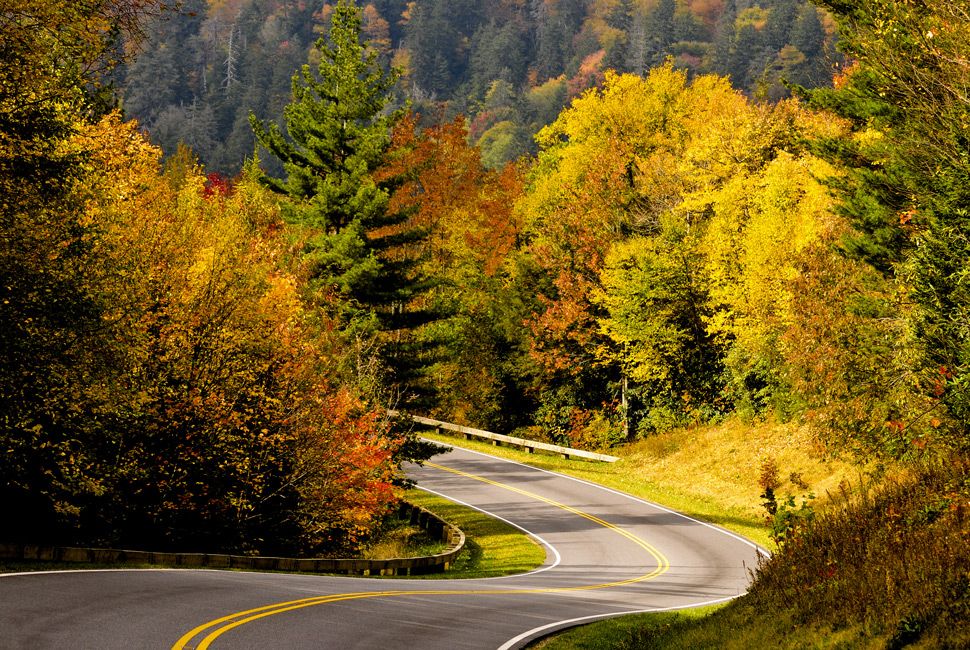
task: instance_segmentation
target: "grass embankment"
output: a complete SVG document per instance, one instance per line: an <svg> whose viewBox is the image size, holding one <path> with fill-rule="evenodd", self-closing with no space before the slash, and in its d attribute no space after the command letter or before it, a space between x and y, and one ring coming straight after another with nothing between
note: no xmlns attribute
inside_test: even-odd
<svg viewBox="0 0 970 650"><path fill-rule="evenodd" d="M809 528L794 537L762 567L749 595L713 611L670 613L621 618L571 630L535 645L544 650L591 648L620 650L702 648L745 649L759 647L786 648L970 648L970 485L968 467L959 463L884 482L879 487L839 495Z"/></svg>
<svg viewBox="0 0 970 650"><path fill-rule="evenodd" d="M815 493L820 504L826 501L826 492L837 493L841 482L858 482L859 469L844 462L824 459L803 430L791 424L765 424L751 425L733 421L717 426L677 430L610 450L622 459L614 464L569 459L539 453L532 455L514 447L497 447L475 440L464 441L449 435L424 434L431 439L493 454L598 483L666 506L733 531L765 547L771 544L760 496L762 490L759 481L764 463L770 459L779 467L782 484L776 491L779 496Z"/></svg>

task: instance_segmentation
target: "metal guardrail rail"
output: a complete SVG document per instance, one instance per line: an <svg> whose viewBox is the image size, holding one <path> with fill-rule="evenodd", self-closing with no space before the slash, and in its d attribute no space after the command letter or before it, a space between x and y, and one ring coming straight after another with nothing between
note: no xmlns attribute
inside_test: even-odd
<svg viewBox="0 0 970 650"><path fill-rule="evenodd" d="M618 457L536 441L496 433L470 427L419 416L408 415L414 422L436 428L440 431L444 430L462 434L466 439L475 438L487 439L496 445L502 443L517 446L524 448L530 453L540 450L558 454L565 458L581 458L610 463L618 461ZM388 414L393 417L402 415L397 411L389 410Z"/></svg>
<svg viewBox="0 0 970 650"><path fill-rule="evenodd" d="M395 576L442 572L448 570L464 547L466 539L462 531L424 508L404 502L400 505L397 516L423 528L449 545L445 551L434 556L382 559L292 558L219 554L158 552L96 548L64 547L0 543L0 559L57 562L76 562L106 564L124 564L128 563L197 568L238 568L251 570Z"/></svg>

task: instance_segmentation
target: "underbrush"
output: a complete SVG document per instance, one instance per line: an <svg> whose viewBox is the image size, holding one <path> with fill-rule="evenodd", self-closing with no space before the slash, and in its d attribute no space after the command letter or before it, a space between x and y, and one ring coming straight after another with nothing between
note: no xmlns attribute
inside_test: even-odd
<svg viewBox="0 0 970 650"><path fill-rule="evenodd" d="M962 461L917 472L903 479L890 479L875 489L843 490L811 524L782 538L780 551L762 564L748 599L758 611L792 607L795 625L824 623L834 629L859 624L867 634L888 637L888 647L897 648L924 638L934 644L970 647L970 464Z"/></svg>
<svg viewBox="0 0 970 650"><path fill-rule="evenodd" d="M655 614L598 623L565 633L540 644L546 650L590 647L620 650L702 648L866 648L894 650L900 648L970 648L970 462L956 461L859 489L842 489L805 525L793 527L779 536L781 547L760 566L749 594L701 618L691 613ZM616 640L617 625L622 626L621 639Z"/></svg>
<svg viewBox="0 0 970 650"><path fill-rule="evenodd" d="M389 517L382 529L375 535L374 540L362 550L361 557L365 559L385 559L418 557L435 555L442 552L448 547L447 543L433 537L426 531L420 527L394 517Z"/></svg>

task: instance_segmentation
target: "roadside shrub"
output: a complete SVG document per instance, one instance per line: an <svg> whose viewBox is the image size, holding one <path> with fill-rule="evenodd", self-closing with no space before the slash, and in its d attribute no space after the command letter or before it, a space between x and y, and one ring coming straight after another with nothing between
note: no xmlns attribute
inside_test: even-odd
<svg viewBox="0 0 970 650"><path fill-rule="evenodd" d="M754 607L772 612L781 605L794 610L795 621L801 624L825 623L836 628L861 622L869 634L889 637L889 647L902 647L917 640L945 647L968 647L970 637L970 463L961 458L944 465L916 471L906 478L888 481L877 488L862 488L854 493L844 487L824 513L805 519L792 498L777 510L785 516L778 523L797 524L779 533L786 540L777 553L761 564L750 592Z"/></svg>

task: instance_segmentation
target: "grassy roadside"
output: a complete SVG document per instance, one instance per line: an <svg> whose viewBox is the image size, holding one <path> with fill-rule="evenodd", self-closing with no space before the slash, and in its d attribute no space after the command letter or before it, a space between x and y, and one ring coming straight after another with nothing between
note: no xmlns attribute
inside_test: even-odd
<svg viewBox="0 0 970 650"><path fill-rule="evenodd" d="M767 616L740 601L725 606L620 617L577 627L538 641L529 646L529 650L637 650L645 648L652 650L679 650L690 649L745 650L768 647L784 650L800 650L804 648L867 648L882 650L887 647L888 636L868 637L860 627L848 627L838 630L823 626L802 625L786 614Z"/></svg>
<svg viewBox="0 0 970 650"><path fill-rule="evenodd" d="M858 482L859 469L844 462L821 458L804 432L793 425L767 424L749 425L734 421L722 425L674 431L610 450L621 459L613 464L562 458L541 453L531 454L514 447L497 447L484 442L425 432L426 437L447 444L454 444L598 483L665 506L739 534L768 549L771 543L761 504L759 478L763 465L770 460L780 469L782 484L776 492L781 496L791 494L798 497L811 491L818 495L818 504L825 503L827 492L836 493L843 482Z"/></svg>
<svg viewBox="0 0 970 650"><path fill-rule="evenodd" d="M466 546L453 567L446 573L416 576L425 579L461 579L494 577L526 572L536 568L545 561L545 551L541 546L519 530L507 524L468 507L460 505L435 495L416 489L408 492L405 500L434 512L439 517L461 529L466 534Z"/></svg>
<svg viewBox="0 0 970 650"><path fill-rule="evenodd" d="M527 647L536 650L601 650L605 648L624 648L644 628L666 630L676 625L689 626L723 608L723 604L675 612L622 616L576 627L555 635L537 641Z"/></svg>

